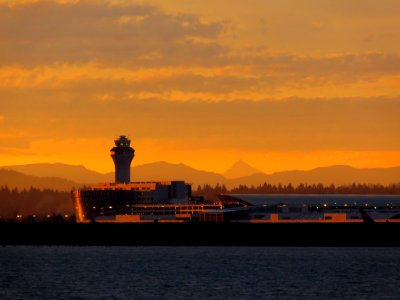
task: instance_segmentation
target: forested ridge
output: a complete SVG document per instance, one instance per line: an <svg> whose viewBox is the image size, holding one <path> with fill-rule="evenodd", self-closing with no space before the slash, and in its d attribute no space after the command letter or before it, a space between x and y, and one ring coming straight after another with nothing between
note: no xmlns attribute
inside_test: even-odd
<svg viewBox="0 0 400 300"><path fill-rule="evenodd" d="M49 189L40 189L34 188L18 190L17 188L11 189L6 186L0 186L0 217L3 219L14 218L18 215L31 215L44 216L56 214L65 215L71 215L73 212L73 207L70 192L60 191Z"/></svg>

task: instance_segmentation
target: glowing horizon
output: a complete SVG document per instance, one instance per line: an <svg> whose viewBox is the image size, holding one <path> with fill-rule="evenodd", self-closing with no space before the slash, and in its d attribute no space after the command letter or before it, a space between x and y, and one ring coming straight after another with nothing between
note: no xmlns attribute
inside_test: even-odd
<svg viewBox="0 0 400 300"><path fill-rule="evenodd" d="M146 5L139 1L24 1L0 0L0 41L2 48L0 63L0 166L44 162L80 165L103 173L113 171L113 165L108 153L113 139L122 133L129 136L136 151L134 165L160 161L185 164L198 169L222 173L240 158L265 173L296 169L305 169L334 165L349 165L355 167L400 167L400 42L397 36L400 29L400 3L394 0L374 1L357 0L344 4L329 0L275 1L252 0L248 2L230 1L189 3L183 0L148 0Z"/></svg>

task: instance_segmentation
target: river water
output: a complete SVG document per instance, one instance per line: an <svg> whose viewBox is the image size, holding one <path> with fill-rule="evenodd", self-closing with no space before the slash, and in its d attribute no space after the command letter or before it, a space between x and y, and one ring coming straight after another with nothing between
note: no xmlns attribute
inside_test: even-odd
<svg viewBox="0 0 400 300"><path fill-rule="evenodd" d="M254 247L53 247L7 246L0 249L0 299L225 299L329 299L333 298L348 299L400 299L400 248L338 248Z"/></svg>

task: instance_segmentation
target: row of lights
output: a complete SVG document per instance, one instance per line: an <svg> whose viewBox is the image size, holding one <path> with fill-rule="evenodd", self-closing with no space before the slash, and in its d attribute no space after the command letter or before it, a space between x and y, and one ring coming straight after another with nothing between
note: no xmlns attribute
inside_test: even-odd
<svg viewBox="0 0 400 300"><path fill-rule="evenodd" d="M21 214L17 214L17 219L19 219L23 218L23 215ZM49 214L46 215L47 218L51 218L53 216ZM69 216L68 214L64 214L64 218L68 218ZM32 215L33 219L34 218L38 217L36 215Z"/></svg>

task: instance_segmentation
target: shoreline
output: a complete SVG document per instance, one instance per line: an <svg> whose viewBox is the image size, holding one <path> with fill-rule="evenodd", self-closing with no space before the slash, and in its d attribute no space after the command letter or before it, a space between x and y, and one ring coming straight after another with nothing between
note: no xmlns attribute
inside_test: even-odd
<svg viewBox="0 0 400 300"><path fill-rule="evenodd" d="M5 246L9 245L66 246L289 246L353 247L400 247L400 223L376 223L372 224L358 223L328 223L318 224L312 223L282 224L277 223L263 224L241 223L180 223L176 224L170 223L107 223L38 223L34 224L26 223L0 223L0 245Z"/></svg>

